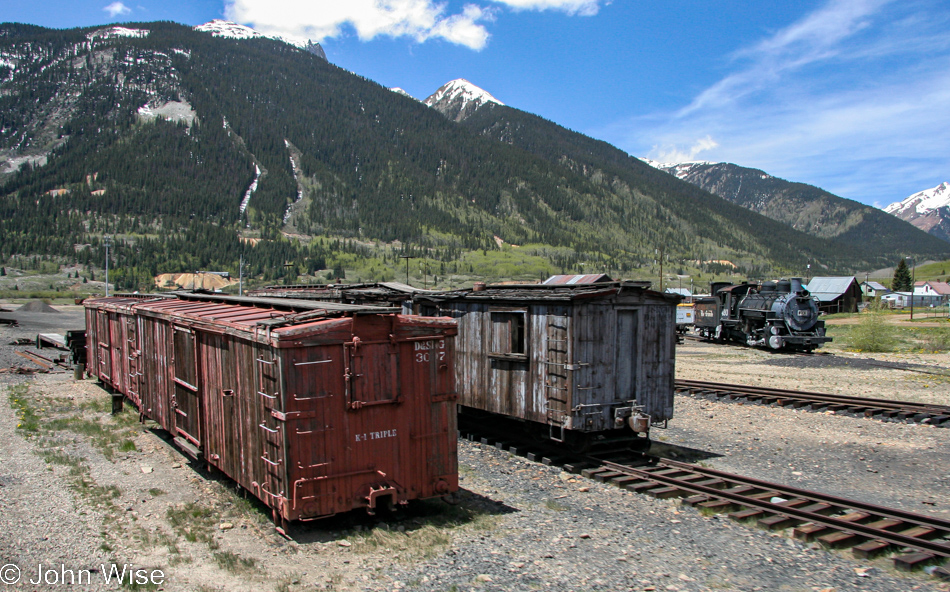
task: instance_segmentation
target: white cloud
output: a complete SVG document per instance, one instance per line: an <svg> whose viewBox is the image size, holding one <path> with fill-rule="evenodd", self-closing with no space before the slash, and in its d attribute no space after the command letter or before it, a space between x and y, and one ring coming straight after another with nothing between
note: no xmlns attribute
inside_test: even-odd
<svg viewBox="0 0 950 592"><path fill-rule="evenodd" d="M651 159L664 163L678 163L695 161L700 153L711 150L718 147L720 145L708 135L706 137L695 140L689 149L684 150L675 145L668 145L660 147L655 146L651 152Z"/></svg>
<svg viewBox="0 0 950 592"><path fill-rule="evenodd" d="M491 0L505 5L516 10L555 10L562 11L570 15L591 16L598 14L601 0ZM610 0L608 0L604 3L610 4Z"/></svg>
<svg viewBox="0 0 950 592"><path fill-rule="evenodd" d="M279 34L312 39L316 41L343 35L346 27L351 27L361 40L367 41L379 36L408 37L420 42L438 38L479 51L486 45L490 33L479 23L493 20L493 12L473 4L466 5L460 14L446 15L446 5L429 0L320 0L307 1L293 0L232 0L224 7L227 18L250 26L266 34Z"/></svg>
<svg viewBox="0 0 950 592"><path fill-rule="evenodd" d="M125 15L131 13L131 9L126 6L120 1L115 1L108 5L103 8L110 16L110 17L114 18L119 15Z"/></svg>
<svg viewBox="0 0 950 592"><path fill-rule="evenodd" d="M703 108L716 107L742 98L764 88L769 88L784 77L809 65L837 58L842 50L841 43L868 25L868 19L890 0L831 0L827 5L752 47L742 49L733 56L738 62L746 59L749 63L705 90L677 115L682 116Z"/></svg>

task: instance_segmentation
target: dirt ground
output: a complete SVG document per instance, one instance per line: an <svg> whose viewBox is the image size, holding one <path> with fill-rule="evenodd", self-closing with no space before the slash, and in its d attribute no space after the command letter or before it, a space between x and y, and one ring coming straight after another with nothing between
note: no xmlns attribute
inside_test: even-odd
<svg viewBox="0 0 950 592"><path fill-rule="evenodd" d="M675 500L656 500L587 481L488 447L460 441L461 503L422 502L395 516L370 517L358 511L296 528L287 539L275 532L265 508L236 489L230 480L188 460L152 422L141 423L133 410L110 414L110 397L91 379L77 381L64 372L32 376L0 374L0 561L32 578L37 564L95 570L116 563L163 574L162 584L127 585L123 588L194 591L411 590L429 591L564 590L708 591L719 590L809 592L950 591L950 586L921 574L897 574L886 558L867 562L792 539L788 533L772 533L680 507ZM677 397L675 417L667 430L655 430L656 452L672 456L698 455L711 467L945 517L950 514L950 429L890 423L825 414ZM926 401L950 405L950 361L945 354L850 354L791 356L738 347L689 342L677 348L677 377ZM0 326L0 367L11 359L13 337L73 327L82 308L76 307L58 315L24 317L18 329ZM96 577L84 590L119 590ZM23 585L12 589L63 590L63 584Z"/></svg>

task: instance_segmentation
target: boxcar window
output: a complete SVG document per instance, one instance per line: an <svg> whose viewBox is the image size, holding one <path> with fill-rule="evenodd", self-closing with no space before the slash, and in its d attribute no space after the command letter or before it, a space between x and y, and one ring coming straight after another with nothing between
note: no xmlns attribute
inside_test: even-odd
<svg viewBox="0 0 950 592"><path fill-rule="evenodd" d="M491 354L495 355L515 357L526 357L527 349L526 311L491 311Z"/></svg>

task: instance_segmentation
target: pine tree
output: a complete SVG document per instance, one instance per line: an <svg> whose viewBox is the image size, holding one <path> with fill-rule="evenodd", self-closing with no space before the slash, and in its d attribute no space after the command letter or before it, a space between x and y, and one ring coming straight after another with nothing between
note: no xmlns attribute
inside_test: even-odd
<svg viewBox="0 0 950 592"><path fill-rule="evenodd" d="M896 268L893 277L891 289L895 291L908 292L912 290L912 278L911 273L906 263L906 260L902 258Z"/></svg>

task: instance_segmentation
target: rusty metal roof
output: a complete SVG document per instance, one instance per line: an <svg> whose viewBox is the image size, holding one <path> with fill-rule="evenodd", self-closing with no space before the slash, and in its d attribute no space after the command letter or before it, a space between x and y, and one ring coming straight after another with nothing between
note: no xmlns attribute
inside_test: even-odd
<svg viewBox="0 0 950 592"><path fill-rule="evenodd" d="M577 275L553 275L544 281L542 285L571 285L610 282L615 281L606 274L579 274Z"/></svg>
<svg viewBox="0 0 950 592"><path fill-rule="evenodd" d="M295 312L310 311L321 311L341 313L364 314L396 313L401 310L397 307L388 307L368 305L358 305L300 299L233 296L214 294L198 294L187 292L172 292L170 293L180 300L195 302L214 302L239 305L251 307L268 308L278 311L291 311Z"/></svg>

